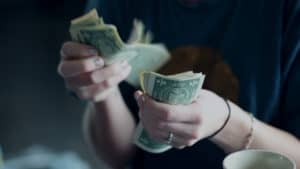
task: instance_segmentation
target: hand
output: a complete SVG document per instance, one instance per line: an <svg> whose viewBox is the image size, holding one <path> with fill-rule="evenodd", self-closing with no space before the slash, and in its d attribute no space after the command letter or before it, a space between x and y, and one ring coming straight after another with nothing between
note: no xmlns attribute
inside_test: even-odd
<svg viewBox="0 0 300 169"><path fill-rule="evenodd" d="M105 99L109 95L110 95L120 82L124 80L130 74L131 68L129 64L125 61L121 63L116 63L108 66L104 66L104 61L99 55L95 49L90 46L73 42L67 42L63 44L61 51L61 60L58 67L58 72L64 79L67 89L75 92L79 98L86 100L100 101Z"/></svg>
<svg viewBox="0 0 300 169"><path fill-rule="evenodd" d="M171 105L155 101L148 96L139 91L135 92L135 97L137 100L140 110L139 114L141 122L151 138L159 142L166 143L166 141L170 132L174 134L174 138L171 144L173 147L181 149L187 146L191 146L200 140L209 136L219 129L224 123L226 119L228 113L227 106L224 100L220 97L212 92L206 90L202 90L199 92L199 96L196 101L188 105Z"/></svg>

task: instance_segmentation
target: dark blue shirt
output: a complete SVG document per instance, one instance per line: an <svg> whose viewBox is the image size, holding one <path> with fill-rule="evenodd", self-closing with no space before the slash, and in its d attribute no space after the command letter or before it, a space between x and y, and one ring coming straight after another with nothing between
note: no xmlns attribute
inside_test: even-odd
<svg viewBox="0 0 300 169"><path fill-rule="evenodd" d="M132 27L133 18L140 18L145 24L147 29L154 33L154 41L165 43L170 50L187 45L202 46L217 49L221 52L224 62L229 65L239 82L238 105L245 110L251 112L259 119L274 126L289 132L299 138L300 134L300 103L299 99L300 93L300 0L274 0L270 1L260 0L203 0L194 7L188 7L175 0L97 0L89 2L88 8L96 7L106 22L116 24L123 39L126 40ZM190 169L203 168L215 169L222 168L222 163L225 153L215 145L207 140L202 140L192 147L181 150L172 150L162 154L152 154L140 151L134 163L136 168L154 169L165 168L179 169L186 168ZM133 93L135 89L126 84L121 84L122 94L134 114L138 111L133 98Z"/></svg>

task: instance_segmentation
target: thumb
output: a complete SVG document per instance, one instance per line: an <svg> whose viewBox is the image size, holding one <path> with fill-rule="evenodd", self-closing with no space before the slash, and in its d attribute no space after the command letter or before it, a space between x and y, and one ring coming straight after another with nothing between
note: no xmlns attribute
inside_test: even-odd
<svg viewBox="0 0 300 169"><path fill-rule="evenodd" d="M142 109L143 105L144 105L144 101L145 101L144 95L142 91L139 90L135 92L134 95L135 98L140 109Z"/></svg>
<svg viewBox="0 0 300 169"><path fill-rule="evenodd" d="M138 115L141 120L141 111L143 111L143 110L145 99L144 95L142 91L139 90L135 92L134 96L136 100L139 107L139 110Z"/></svg>

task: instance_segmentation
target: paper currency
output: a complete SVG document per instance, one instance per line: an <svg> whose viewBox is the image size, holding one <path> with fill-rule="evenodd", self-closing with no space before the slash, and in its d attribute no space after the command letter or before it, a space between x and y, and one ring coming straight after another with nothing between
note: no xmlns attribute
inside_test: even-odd
<svg viewBox="0 0 300 169"><path fill-rule="evenodd" d="M158 44L154 44L150 45L146 44L142 44L136 43L138 44L127 45L125 49L124 48L124 52L128 52L132 51L136 52L136 57L133 58L135 59L131 59L130 58L129 63L132 67L132 68L131 72L126 81L130 84L131 84L135 86L139 86L140 84L140 80L139 79L141 72L148 71L153 71L157 70L163 66L169 59L169 54L165 47L162 46L164 45Z"/></svg>
<svg viewBox="0 0 300 169"><path fill-rule="evenodd" d="M84 28L79 31L80 33L81 41L85 43L95 47L96 49L100 51L104 58L105 64L109 65L119 60L124 60L125 58L116 57L121 55L117 55L125 46L123 42L118 35L117 31L115 26L111 25L106 25L108 26L95 26L87 28Z"/></svg>
<svg viewBox="0 0 300 169"><path fill-rule="evenodd" d="M155 100L165 103L177 105L175 104L189 104L193 102L196 98L203 84L205 77L202 73L194 73L191 71L178 74L166 76L157 73L151 72L146 72L141 74L141 85L144 92L150 96ZM153 140L152 141L140 122L136 129L134 139L134 143L138 146L146 151L153 153L161 153L166 151L172 148L170 145L159 143Z"/></svg>
<svg viewBox="0 0 300 169"><path fill-rule="evenodd" d="M120 37L116 27L113 25L105 24L101 16L100 18L95 8L85 15L75 19L71 21L70 32L72 39L75 41L93 46L100 52L104 60L105 65L109 65L119 61L126 60L128 61L132 68L131 72L127 79L127 82L136 87L139 87L139 74L143 71L156 71L161 67L169 60L170 56L169 52L164 45L160 44L150 44L153 38L152 32L145 32L144 26L141 21L135 20L134 24L134 28L133 32L136 34L131 43L126 44Z"/></svg>
<svg viewBox="0 0 300 169"><path fill-rule="evenodd" d="M145 26L142 21L138 20L139 19L134 19L132 32L131 33L128 40L128 43L139 43L150 44L153 40L153 36L152 32L148 30L148 31L145 30Z"/></svg>
<svg viewBox="0 0 300 169"><path fill-rule="evenodd" d="M105 24L102 18L98 16L98 12L94 9L85 15L75 19L71 20L70 32L72 39L81 43L87 44L95 47L99 52L100 50L103 57L106 65L112 64L118 60L124 59L125 58L116 57L116 54L122 50L125 46L125 45L119 35L117 29L114 25Z"/></svg>

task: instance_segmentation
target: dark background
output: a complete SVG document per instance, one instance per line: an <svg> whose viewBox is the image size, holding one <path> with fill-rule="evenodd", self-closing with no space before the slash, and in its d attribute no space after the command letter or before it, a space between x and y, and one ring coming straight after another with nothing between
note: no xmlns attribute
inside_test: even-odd
<svg viewBox="0 0 300 169"><path fill-rule="evenodd" d="M92 157L83 141L81 130L81 123L84 107L84 103L74 99L67 94L65 90L63 80L57 75L57 66L59 62L59 52L61 45L64 41L69 39L68 29L70 20L75 17L81 15L84 10L85 0L0 0L0 56L1 58L0 75L0 144L4 152L4 158L14 157L19 152L32 145L43 145L60 152L67 150L77 151L83 159L91 161Z"/></svg>

